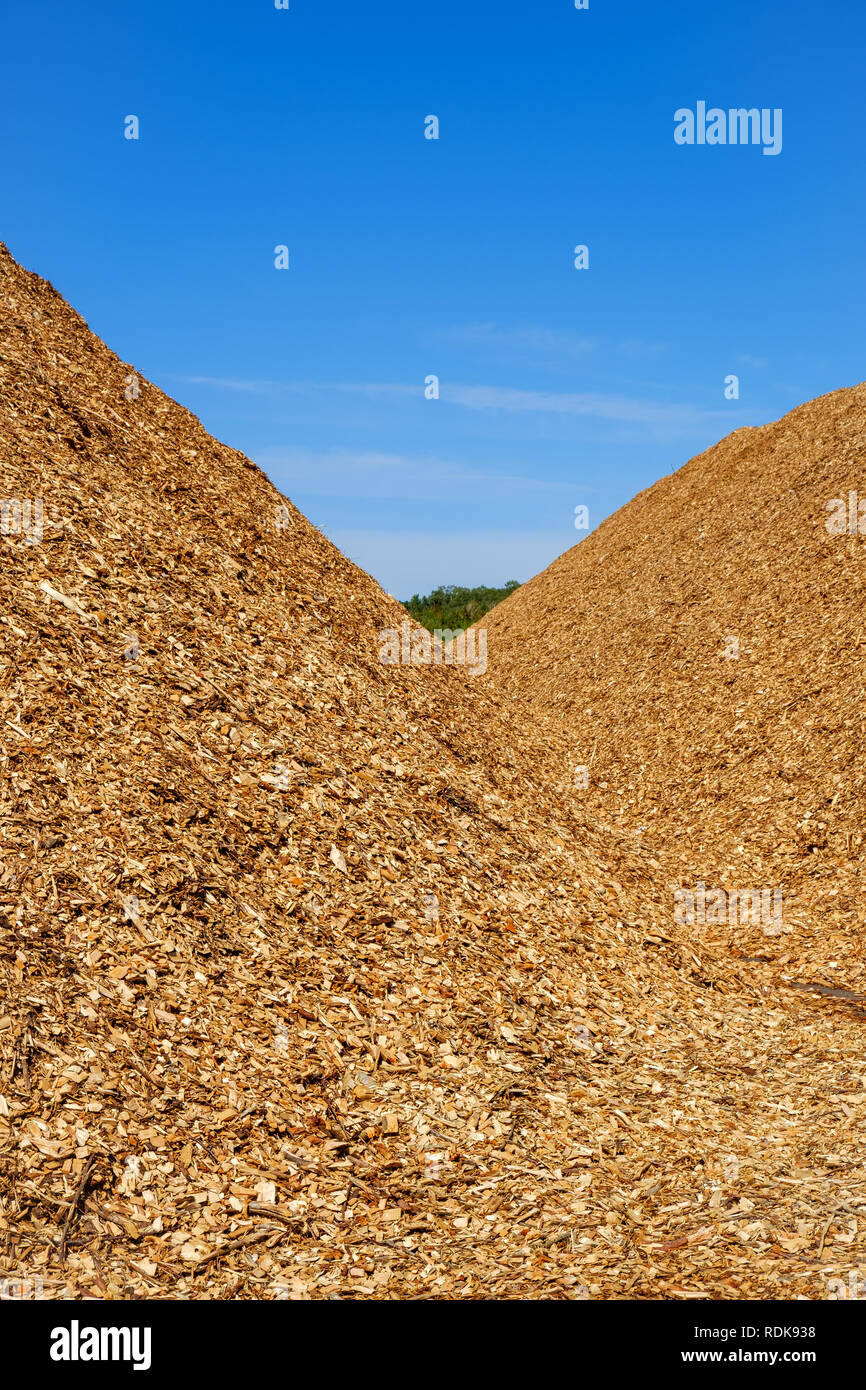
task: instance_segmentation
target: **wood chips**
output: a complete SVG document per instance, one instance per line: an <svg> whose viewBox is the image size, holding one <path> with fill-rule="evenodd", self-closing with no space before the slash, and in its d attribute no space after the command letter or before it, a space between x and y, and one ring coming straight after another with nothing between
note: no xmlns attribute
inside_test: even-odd
<svg viewBox="0 0 866 1390"><path fill-rule="evenodd" d="M741 432L643 496L489 617L489 675L380 663L379 633L407 616L278 494L260 471L113 355L49 285L1 253L0 500L8 502L0 545L0 1274L41 1278L47 1298L822 1298L858 1264L866 1200L860 1119L866 1094L859 950L858 537L829 538L812 513L849 483L862 439L863 388L815 402L769 430ZM721 883L729 867L742 887L783 882L800 896L780 937L676 923L672 889L699 876ZM741 636L740 661L708 662L729 630ZM574 762L591 766L587 791L575 788ZM808 809L826 838L798 831Z"/></svg>

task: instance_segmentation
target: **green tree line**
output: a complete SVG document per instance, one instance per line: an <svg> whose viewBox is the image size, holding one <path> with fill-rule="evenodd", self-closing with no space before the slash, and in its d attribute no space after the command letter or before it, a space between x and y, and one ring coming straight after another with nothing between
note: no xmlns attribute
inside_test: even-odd
<svg viewBox="0 0 866 1390"><path fill-rule="evenodd" d="M500 588L480 586L473 588L451 585L439 587L426 596L415 595L402 603L406 610L418 623L432 632L438 629L464 629L469 627L495 606L521 586L513 579Z"/></svg>

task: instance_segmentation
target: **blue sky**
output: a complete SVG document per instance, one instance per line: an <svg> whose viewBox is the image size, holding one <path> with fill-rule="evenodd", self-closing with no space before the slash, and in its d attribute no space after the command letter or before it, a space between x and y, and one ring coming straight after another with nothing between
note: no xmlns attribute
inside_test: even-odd
<svg viewBox="0 0 866 1390"><path fill-rule="evenodd" d="M4 18L2 235L17 259L51 280L118 354L195 412L213 434L252 456L308 517L398 598L439 584L525 581L576 541L574 506L588 505L591 525L732 429L776 418L801 401L863 379L866 182L863 177L865 12L860 0L734 0L707 6L692 0L593 0L579 12L571 0L381 0L293 0L287 12L267 0L73 5L50 0ZM673 113L697 105L783 109L783 150L774 157L751 145L677 146ZM124 139L124 117L140 117L140 140ZM274 269L274 247L289 246L290 269ZM589 246L589 269L574 269L575 245ZM439 141L424 139L426 116L439 117ZM739 376L739 400L724 398L727 375ZM429 374L440 378L440 399L424 399Z"/></svg>

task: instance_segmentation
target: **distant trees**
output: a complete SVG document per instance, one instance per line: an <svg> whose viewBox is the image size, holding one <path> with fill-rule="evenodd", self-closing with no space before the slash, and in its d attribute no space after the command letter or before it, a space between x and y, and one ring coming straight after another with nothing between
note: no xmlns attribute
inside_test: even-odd
<svg viewBox="0 0 866 1390"><path fill-rule="evenodd" d="M442 586L424 596L415 595L402 603L407 611L418 623L432 632L437 629L466 629L518 588L521 584L512 580L500 588L480 586L473 588L452 585Z"/></svg>

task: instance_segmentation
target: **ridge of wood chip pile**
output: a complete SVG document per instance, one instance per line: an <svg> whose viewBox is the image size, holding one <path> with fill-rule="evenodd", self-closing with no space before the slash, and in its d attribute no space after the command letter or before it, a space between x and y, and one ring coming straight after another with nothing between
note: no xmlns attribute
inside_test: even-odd
<svg viewBox="0 0 866 1390"><path fill-rule="evenodd" d="M45 1297L113 1299L514 1298L826 1298L856 1268L865 1202L860 1117L866 1082L859 1003L798 969L792 936L761 937L761 952L736 949L722 932L675 923L670 900L682 846L654 848L608 807L576 792L557 715L525 716L509 675L470 678L459 668L404 668L379 662L379 631L405 621L404 611L316 531L244 456L210 439L198 421L114 356L55 291L0 249L0 502L7 501L0 556L0 1275L41 1279ZM539 638L540 607L523 609L525 656ZM824 422L848 418L841 397L810 407ZM509 605L489 625L504 635Z"/></svg>

